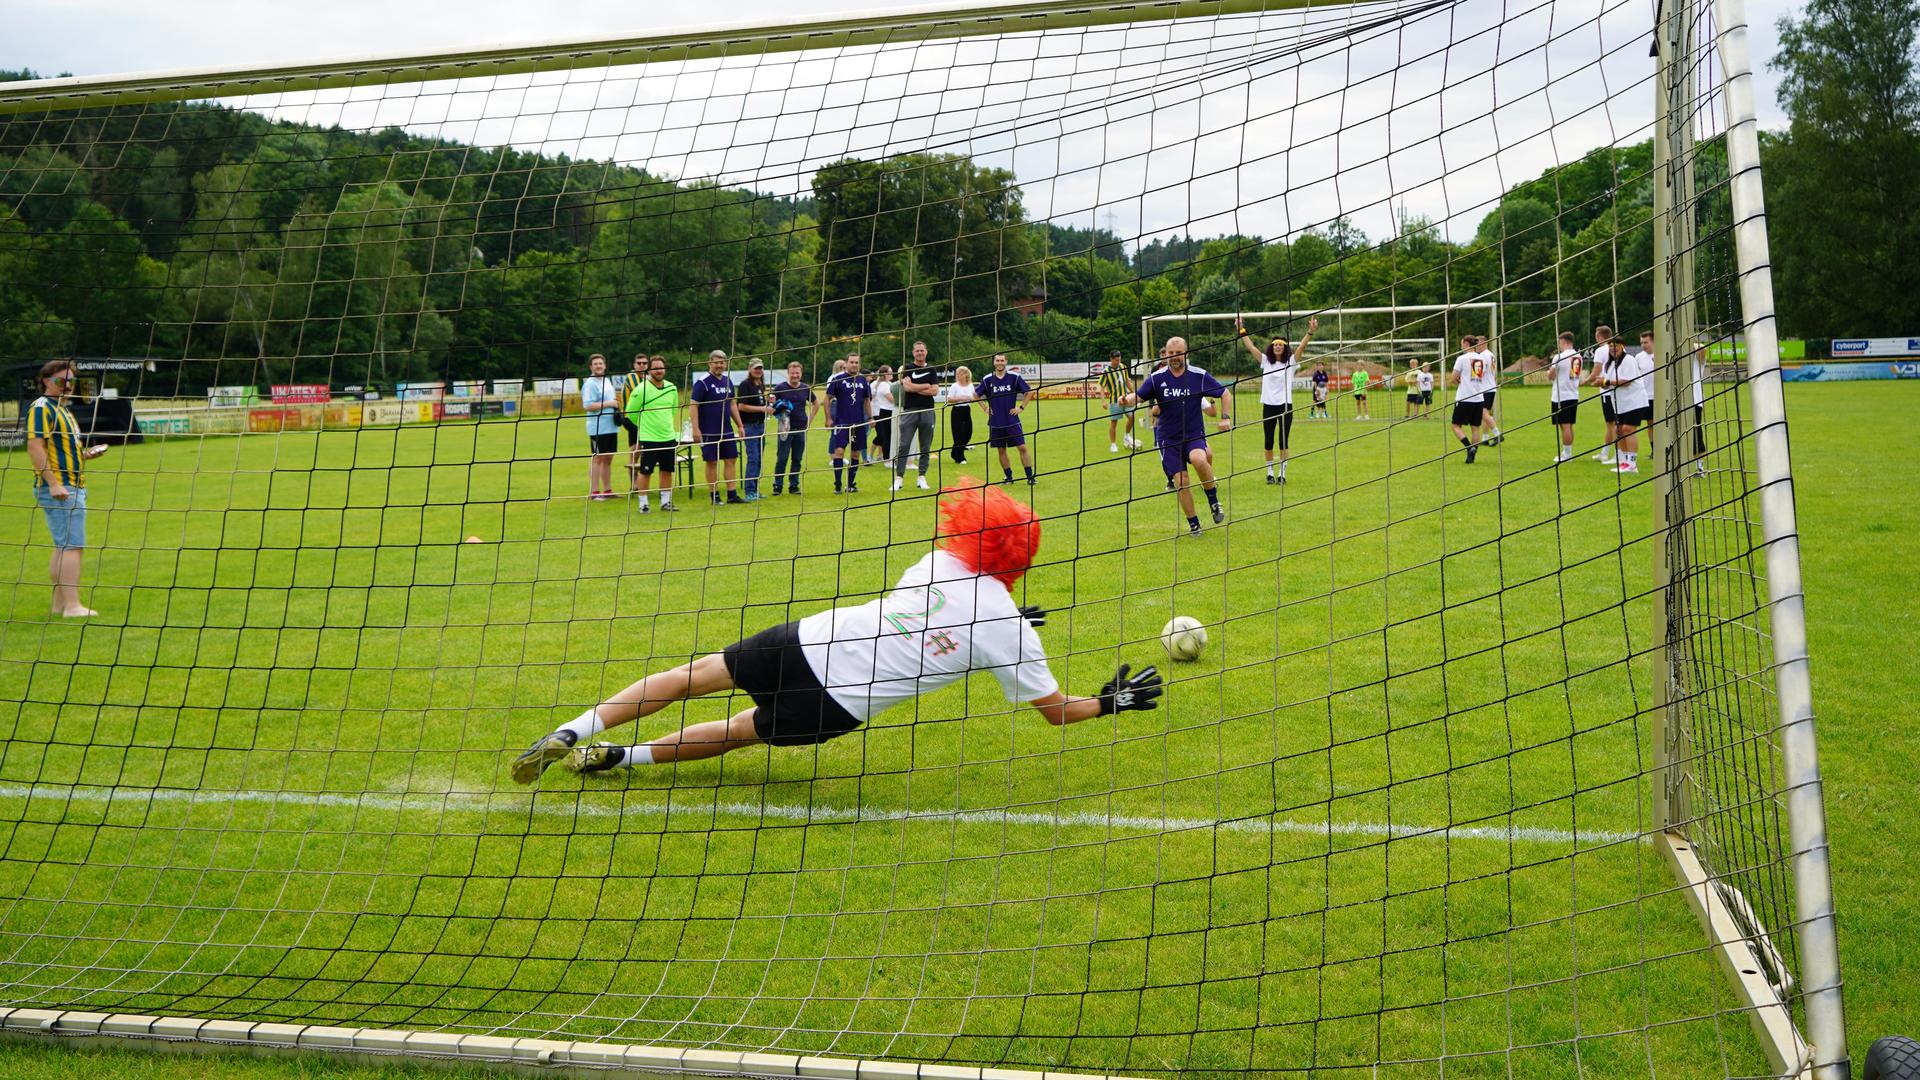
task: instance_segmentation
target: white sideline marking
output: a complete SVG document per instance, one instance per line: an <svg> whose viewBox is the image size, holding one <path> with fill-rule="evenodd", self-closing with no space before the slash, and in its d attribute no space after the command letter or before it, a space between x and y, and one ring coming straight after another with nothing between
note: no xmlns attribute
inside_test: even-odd
<svg viewBox="0 0 1920 1080"><path fill-rule="evenodd" d="M818 824L847 824L859 822L912 822L1088 828L1154 833L1216 830L1246 833L1373 837L1387 839L1426 838L1591 846L1641 840L1641 834L1606 830L1565 830L1533 827L1404 825L1367 822L1304 822L1264 818L1224 819L993 809L958 811L907 810L824 805L798 806L735 801L682 805L628 798L615 807L579 802L551 806L566 793L469 792L352 794L218 789L113 789L46 784L0 785L0 799L46 798L91 802L132 802L211 804L234 803L367 809L387 811L513 811L565 817L619 817L648 814L709 815L751 818L774 818Z"/></svg>

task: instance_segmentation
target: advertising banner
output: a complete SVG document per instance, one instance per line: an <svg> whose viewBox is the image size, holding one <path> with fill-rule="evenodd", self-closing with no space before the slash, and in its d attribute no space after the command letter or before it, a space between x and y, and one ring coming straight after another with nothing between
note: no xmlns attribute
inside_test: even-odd
<svg viewBox="0 0 1920 1080"><path fill-rule="evenodd" d="M1891 357L1920 356L1920 335L1860 339L1834 339L1831 344L1831 355L1836 359L1855 357Z"/></svg>
<svg viewBox="0 0 1920 1080"><path fill-rule="evenodd" d="M330 388L324 384L275 384L270 387L271 401L276 404L324 404L331 400Z"/></svg>
<svg viewBox="0 0 1920 1080"><path fill-rule="evenodd" d="M249 407L258 403L258 390L252 386L223 386L219 387L209 387L207 393L209 406L219 408L232 408Z"/></svg>
<svg viewBox="0 0 1920 1080"><path fill-rule="evenodd" d="M362 423L369 426L392 425L401 423L404 414L408 407L399 402L368 402L362 406Z"/></svg>
<svg viewBox="0 0 1920 1080"><path fill-rule="evenodd" d="M1782 368L1783 381L1800 382L1823 382L1907 379L1920 378L1920 359L1896 362L1846 362L1840 363L1787 365Z"/></svg>

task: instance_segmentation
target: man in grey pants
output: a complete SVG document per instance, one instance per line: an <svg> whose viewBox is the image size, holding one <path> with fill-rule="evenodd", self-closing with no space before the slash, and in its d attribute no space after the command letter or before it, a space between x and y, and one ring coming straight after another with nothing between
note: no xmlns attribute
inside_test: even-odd
<svg viewBox="0 0 1920 1080"><path fill-rule="evenodd" d="M895 390L895 397L898 404L894 419L895 478L890 490L897 491L903 488L910 444L916 437L919 445L918 475L917 486L921 489L929 489L927 474L936 424L935 398L938 391L938 376L927 364L928 349L923 341L915 341L912 347L912 359L901 368Z"/></svg>

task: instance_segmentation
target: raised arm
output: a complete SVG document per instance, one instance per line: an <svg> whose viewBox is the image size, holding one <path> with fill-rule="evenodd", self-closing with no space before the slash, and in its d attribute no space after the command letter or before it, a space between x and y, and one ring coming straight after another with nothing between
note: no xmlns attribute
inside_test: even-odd
<svg viewBox="0 0 1920 1080"><path fill-rule="evenodd" d="M1308 329L1295 349L1293 359L1296 364L1304 362L1306 351L1318 327L1318 317L1310 317Z"/></svg>
<svg viewBox="0 0 1920 1080"><path fill-rule="evenodd" d="M1251 354L1259 359L1264 359L1267 355L1262 349L1255 345L1241 320L1237 318L1235 324L1238 338Z"/></svg>

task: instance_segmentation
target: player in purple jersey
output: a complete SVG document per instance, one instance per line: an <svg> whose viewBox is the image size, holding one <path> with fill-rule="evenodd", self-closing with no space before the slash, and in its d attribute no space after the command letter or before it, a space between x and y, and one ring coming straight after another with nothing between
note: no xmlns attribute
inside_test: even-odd
<svg viewBox="0 0 1920 1080"><path fill-rule="evenodd" d="M1026 406L1034 400L1035 391L1020 374L1008 371L1008 356L1004 353L996 353L992 358L993 372L978 382L978 399L988 411L989 447L997 450L1006 483L1013 483L1013 474L1008 452L1009 448L1018 448L1028 485L1037 483L1031 451L1027 444L1020 415Z"/></svg>
<svg viewBox="0 0 1920 1080"><path fill-rule="evenodd" d="M727 370L728 358L724 350L715 349L709 355L708 374L693 383L690 399L693 403L692 434L701 451L710 499L716 506L723 502L717 472L724 472L725 504L745 503L736 488L736 464L739 454L740 417L735 396L735 386Z"/></svg>
<svg viewBox="0 0 1920 1080"><path fill-rule="evenodd" d="M860 355L854 352L846 357L844 370L828 380L826 391L831 429L829 440L835 491L857 492L857 473L874 409L872 386L860 370ZM846 457L849 445L855 450L851 460Z"/></svg>
<svg viewBox="0 0 1920 1080"><path fill-rule="evenodd" d="M1225 432L1232 428L1232 398L1229 390L1210 374L1190 368L1187 362L1187 345L1183 338L1173 337L1166 344L1167 366L1150 374L1133 394L1126 395L1126 404L1150 403L1158 408L1157 439L1164 472L1174 484L1179 503L1189 525L1189 534L1199 536L1201 528L1191 493L1189 471L1197 472L1216 524L1224 523L1225 513L1220 503L1205 429L1204 402L1210 398L1219 399L1218 431Z"/></svg>

